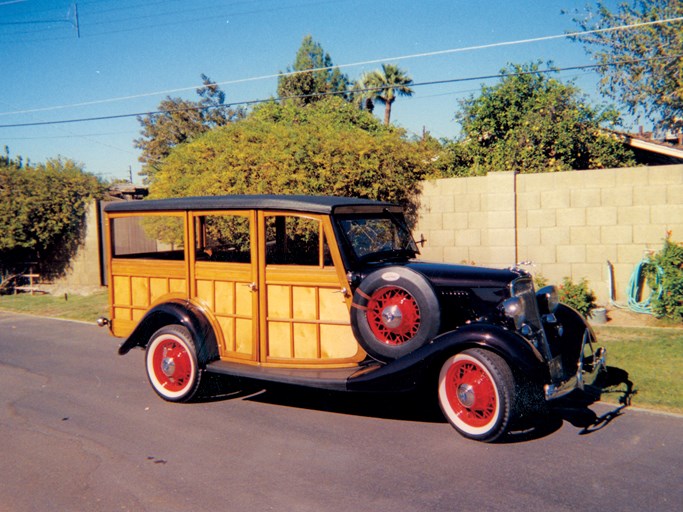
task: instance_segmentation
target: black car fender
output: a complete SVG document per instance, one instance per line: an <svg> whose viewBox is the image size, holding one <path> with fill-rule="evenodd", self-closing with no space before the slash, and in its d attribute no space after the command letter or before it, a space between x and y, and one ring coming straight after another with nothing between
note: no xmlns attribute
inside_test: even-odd
<svg viewBox="0 0 683 512"><path fill-rule="evenodd" d="M219 358L217 339L213 328L205 313L198 305L186 300L172 300L157 305L150 309L141 320L127 339L123 342L118 351L121 356L127 353L134 347L145 347L154 333L159 329L167 325L176 324L182 325L188 329L196 345L198 362L203 365Z"/></svg>
<svg viewBox="0 0 683 512"><path fill-rule="evenodd" d="M547 366L540 352L535 348L531 342L515 332L490 323L471 323L441 335L434 339L430 345L431 351L425 358L429 366L436 364L440 365L445 359L458 352L471 348L480 348L490 350L503 358L514 372L518 372L533 379L547 379Z"/></svg>
<svg viewBox="0 0 683 512"><path fill-rule="evenodd" d="M481 348L490 350L503 358L514 372L528 380L543 383L549 382L549 371L539 351L528 341L516 333L493 324L485 323L467 324L455 330L440 335L427 344L405 356L368 371L360 371L349 379L347 387L351 391L367 391L382 392L413 389L424 383L429 383L438 373L443 362L449 357L468 348Z"/></svg>
<svg viewBox="0 0 683 512"><path fill-rule="evenodd" d="M554 355L561 355L563 367L567 375L576 370L577 363L581 354L582 342L584 334L588 329L592 343L595 341L595 336L591 327L587 320L577 311L573 308L561 302L554 314L556 320L555 327L546 329L551 350Z"/></svg>

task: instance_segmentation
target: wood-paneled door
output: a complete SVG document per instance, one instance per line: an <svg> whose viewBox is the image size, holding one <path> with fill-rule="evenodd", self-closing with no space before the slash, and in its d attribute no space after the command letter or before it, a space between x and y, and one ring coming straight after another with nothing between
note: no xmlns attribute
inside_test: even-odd
<svg viewBox="0 0 683 512"><path fill-rule="evenodd" d="M194 244L190 262L192 269L192 297L211 312L222 358L252 361L258 361L258 291L257 287L258 273L258 252L256 246L256 214L251 211L227 211L221 212L209 211L205 212L193 212L190 216L191 234Z"/></svg>
<svg viewBox="0 0 683 512"><path fill-rule="evenodd" d="M267 364L305 366L338 364L342 366L358 363L365 355L355 339L350 326L348 286L328 215L300 215L284 212L259 212L259 261L264 262L259 274L260 344L260 361Z"/></svg>

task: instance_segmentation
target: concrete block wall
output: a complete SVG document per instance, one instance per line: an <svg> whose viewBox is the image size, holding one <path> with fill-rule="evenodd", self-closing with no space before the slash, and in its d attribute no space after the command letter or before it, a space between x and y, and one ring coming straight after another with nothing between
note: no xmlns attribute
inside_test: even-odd
<svg viewBox="0 0 683 512"><path fill-rule="evenodd" d="M422 233L427 240L422 251L423 259L455 263L468 263L485 266L506 267L517 261L530 261L534 264L526 268L557 284L566 276L577 282L586 277L600 304L607 304L609 297L608 259L614 266L617 301L625 301L628 282L636 264L650 251L659 251L669 230L676 241L683 241L683 165L519 175L509 172L490 173L486 176L435 180L423 184L418 224L415 229L417 237Z"/></svg>
<svg viewBox="0 0 683 512"><path fill-rule="evenodd" d="M99 288L101 279L100 272L100 252L99 248L100 244L98 220L98 204L94 200L87 209L86 216L86 229L84 238L82 242L71 262L70 267L64 277L55 281L54 285L59 289L71 291L89 290Z"/></svg>

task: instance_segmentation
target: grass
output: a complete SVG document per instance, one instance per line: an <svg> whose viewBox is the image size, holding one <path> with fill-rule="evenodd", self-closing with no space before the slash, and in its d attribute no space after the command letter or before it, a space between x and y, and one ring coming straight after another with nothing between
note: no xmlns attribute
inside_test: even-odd
<svg viewBox="0 0 683 512"><path fill-rule="evenodd" d="M629 377L638 393L633 397L633 405L683 414L683 329L620 327L595 327L599 345L606 346L608 365L617 367L628 372Z"/></svg>
<svg viewBox="0 0 683 512"><path fill-rule="evenodd" d="M55 296L49 295L31 295L27 293L0 296L0 310L4 310L25 313L35 315L93 322L100 316L108 316L108 293L104 291L85 296L72 294Z"/></svg>
<svg viewBox="0 0 683 512"><path fill-rule="evenodd" d="M600 326L595 328L599 344L607 348L608 364L626 371L638 392L633 399L633 405L683 414L683 329L665 328ZM37 315L93 322L100 316L108 316L107 291L87 296L74 295L60 296L19 294L0 296L0 309ZM609 402L612 396L619 396L607 394L604 398Z"/></svg>

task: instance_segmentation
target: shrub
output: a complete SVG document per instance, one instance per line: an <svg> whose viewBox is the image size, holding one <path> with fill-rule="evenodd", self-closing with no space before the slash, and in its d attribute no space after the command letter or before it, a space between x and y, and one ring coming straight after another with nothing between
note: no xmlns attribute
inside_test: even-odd
<svg viewBox="0 0 683 512"><path fill-rule="evenodd" d="M534 274L533 279L534 283L537 290L549 284L548 279L546 278L541 274Z"/></svg>
<svg viewBox="0 0 683 512"><path fill-rule="evenodd" d="M662 293L652 298L652 313L658 317L665 317L677 321L683 321L683 244L672 241L670 232L664 242L664 247L650 258L645 268L648 286L656 291L661 284Z"/></svg>
<svg viewBox="0 0 683 512"><path fill-rule="evenodd" d="M591 311L597 307L595 303L596 298L594 292L590 290L586 279L584 278L576 285L569 277L565 277L561 286L558 287L560 301L572 307L587 318Z"/></svg>

